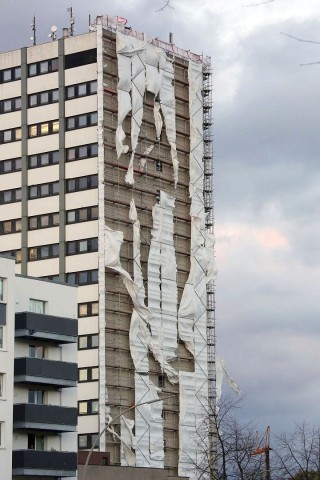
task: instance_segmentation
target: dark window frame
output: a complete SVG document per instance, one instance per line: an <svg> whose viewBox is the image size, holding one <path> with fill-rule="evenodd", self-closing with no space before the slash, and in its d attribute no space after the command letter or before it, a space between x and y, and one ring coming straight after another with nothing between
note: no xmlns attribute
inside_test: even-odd
<svg viewBox="0 0 320 480"><path fill-rule="evenodd" d="M70 100L83 97L97 94L97 84L97 80L90 80L92 81L78 83L78 84L69 85L65 87L65 96L66 100ZM85 87L85 93L79 93L81 87ZM71 95L70 96L70 92L72 88L75 94ZM96 86L96 90L91 90L94 85Z"/></svg>
<svg viewBox="0 0 320 480"><path fill-rule="evenodd" d="M96 174L92 174L94 175L91 175L79 177L68 179L66 181L66 193L70 193L91 189L98 188L98 175ZM81 186L81 184L84 179L86 179L86 185ZM74 187L71 186L74 181Z"/></svg>
<svg viewBox="0 0 320 480"><path fill-rule="evenodd" d="M46 197L59 195L59 181L54 181L56 182L42 183L44 184L32 185L28 186L28 200L33 200ZM41 190L43 186L48 186L48 194L44 194L44 195L41 194ZM32 188L36 188L37 190L37 195L35 196L30 197L30 193ZM57 185L58 187L58 191L54 191L54 186Z"/></svg>
<svg viewBox="0 0 320 480"><path fill-rule="evenodd" d="M59 256L59 242L54 244L43 245L31 247L28 248L28 261L30 262L42 260L45 260L53 258L58 258ZM48 254L44 256L43 254L42 256L42 249L46 249L45 248L48 250ZM36 258L32 258L31 256L31 252L35 253Z"/></svg>
<svg viewBox="0 0 320 480"><path fill-rule="evenodd" d="M89 367L83 367L78 369L78 383L94 382L99 381L99 367L97 366L93 366ZM87 371L87 379L85 380L81 380L80 377L80 371ZM97 378L93 378L92 372L93 374L93 369L97 369L98 373L98 374Z"/></svg>
<svg viewBox="0 0 320 480"><path fill-rule="evenodd" d="M15 219L11 219L5 220L0 222L0 235L8 235L13 233L17 233L21 232L21 218L17 218ZM11 231L5 231L5 224L8 224L6 223L11 224ZM20 222L20 226L19 224Z"/></svg>
<svg viewBox="0 0 320 480"><path fill-rule="evenodd" d="M39 168L47 166L59 164L59 150L53 150L55 151L43 152L28 156L28 169ZM43 159L45 155L48 155L48 163L44 163L42 164L41 160ZM32 159L36 159L36 165L31 165L31 161Z"/></svg>
<svg viewBox="0 0 320 480"><path fill-rule="evenodd" d="M50 120L34 124L32 124L28 125L28 139L36 138L40 137L54 134L58 134L60 129L60 124L59 119L54 119L56 120ZM46 125L48 125L48 131L45 133L43 133L42 128ZM31 129L35 129L34 128L36 129L36 135L31 134ZM58 130L54 130L54 126L57 122L58 126Z"/></svg>
<svg viewBox="0 0 320 480"><path fill-rule="evenodd" d="M7 159L0 161L0 174L5 174L20 171L22 170L22 160L20 157L16 157L18 158ZM11 162L11 167L9 170L5 170L4 166L6 165L4 164L10 164ZM19 164L18 166L16 165Z"/></svg>
<svg viewBox="0 0 320 480"><path fill-rule="evenodd" d="M14 188L16 189L12 189L1 191L0 194L0 205L3 205L11 203L16 203L21 201L21 197L22 189L20 188ZM5 201L5 194L10 192L12 196L12 199L9 201Z"/></svg>
<svg viewBox="0 0 320 480"><path fill-rule="evenodd" d="M79 335L78 338L78 350L81 350L98 349L99 347L99 334L88 334L86 335ZM80 346L80 343L81 339L86 339L86 346L84 347ZM97 339L98 340L98 344L94 346L93 339Z"/></svg>
<svg viewBox="0 0 320 480"><path fill-rule="evenodd" d="M87 302L79 303L78 306L78 317L81 318L89 317L94 316L98 316L99 314L98 310L99 306L99 302L97 301L93 301L91 302ZM85 315L81 313L81 308L82 306L86 306L86 313ZM93 306L97 306L96 313L93 313Z"/></svg>
<svg viewBox="0 0 320 480"><path fill-rule="evenodd" d="M0 100L0 114L4 114L21 110L21 97L14 97L12 98L4 99ZM6 102L10 102L11 103L11 107L10 110L5 110L5 104ZM20 105L16 106L17 100L20 100Z"/></svg>
<svg viewBox="0 0 320 480"><path fill-rule="evenodd" d="M71 116L66 118L66 131L70 131L78 129L87 128L92 126L96 126L98 122L97 113L95 110L94 112L90 112L81 114L75 116ZM80 124L81 119L85 119L85 124ZM73 126L72 127L71 123L74 122Z"/></svg>
<svg viewBox="0 0 320 480"><path fill-rule="evenodd" d="M97 284L98 282L98 269L93 269L91 270L86 270L74 272L68 272L66 275L66 283L74 285L86 285ZM71 281L72 276L74 276L74 281ZM85 281L84 277L88 277ZM95 276L97 277L95 280Z"/></svg>
<svg viewBox="0 0 320 480"><path fill-rule="evenodd" d="M21 127L17 127L13 128L0 131L0 144L5 144L15 142L17 141L21 141L22 132ZM11 132L11 139L9 140L5 140L6 133L9 133L7 132ZM17 132L19 132L21 133L17 135Z"/></svg>
<svg viewBox="0 0 320 480"><path fill-rule="evenodd" d="M28 230L34 230L54 227L59 226L60 222L59 221L59 212L49 212L51 213L44 214L28 217ZM43 218L48 218L48 225L42 225L41 223L41 219ZM30 227L31 220L36 220L37 226L34 228ZM55 216L58 216L58 223L54 223L54 220Z"/></svg>
<svg viewBox="0 0 320 480"><path fill-rule="evenodd" d="M46 59L41 61L28 64L28 77L33 77L46 74L52 73L58 71L58 58L53 58L49 59ZM43 72L41 70L41 65L45 63L47 63L48 67L48 70ZM35 66L35 73L30 73L30 72Z"/></svg>
<svg viewBox="0 0 320 480"><path fill-rule="evenodd" d="M75 255L89 253L98 251L98 237L93 237L91 238L85 238L66 242L66 256L70 256ZM83 242L85 241L87 242L87 246L86 250L81 250L80 248L81 242ZM74 247L73 251L69 251L71 250L70 248L73 243Z"/></svg>
<svg viewBox="0 0 320 480"><path fill-rule="evenodd" d="M17 66L9 68L1 70L0 71L0 84L7 83L14 81L20 80L21 78L21 66ZM7 80L4 79L5 73L10 71L11 72L10 76L11 78Z"/></svg>
<svg viewBox="0 0 320 480"><path fill-rule="evenodd" d="M88 221L93 221L98 219L98 205L93 205L95 206L84 207L77 209L66 210L66 224L71 225L76 223L80 223ZM69 221L68 218L68 213L72 213L70 212L74 212L75 216L75 221ZM86 210L86 218L84 219L81 218L81 213L84 213ZM97 210L97 216L94 215L94 209Z"/></svg>
<svg viewBox="0 0 320 480"><path fill-rule="evenodd" d="M87 400L79 400L78 403L78 414L79 416L94 415L98 415L99 411L99 399L89 399ZM80 410L80 404L82 403L86 403L87 405L87 412L85 413L81 413ZM98 404L98 411L93 411L93 402L97 402Z"/></svg>
<svg viewBox="0 0 320 480"><path fill-rule="evenodd" d="M97 143L93 143L91 144L77 146L66 149L66 161L69 162L75 161L88 158L93 158L98 156L98 145ZM86 149L86 154L82 154L80 149ZM72 151L74 151L74 158L69 158Z"/></svg>
<svg viewBox="0 0 320 480"><path fill-rule="evenodd" d="M35 107L47 105L60 102L59 101L59 90L57 87L56 89L46 90L40 92L36 92L28 95L28 108L35 108ZM44 94L48 94L48 101L43 102L42 99L42 95ZM31 101L32 97L36 97L36 103L31 105ZM54 93L58 93L58 97L54 99Z"/></svg>

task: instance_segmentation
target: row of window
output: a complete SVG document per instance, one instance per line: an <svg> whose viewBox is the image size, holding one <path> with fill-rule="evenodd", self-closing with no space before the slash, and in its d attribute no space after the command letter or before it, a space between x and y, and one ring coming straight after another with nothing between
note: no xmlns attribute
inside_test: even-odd
<svg viewBox="0 0 320 480"><path fill-rule="evenodd" d="M90 449L93 445L98 435L98 433L91 433L87 434L82 434L78 435L78 448L79 450L84 449ZM99 442L96 443L95 447L97 450L99 447Z"/></svg>
<svg viewBox="0 0 320 480"><path fill-rule="evenodd" d="M92 206L88 207L66 211L66 223L71 224L98 219L98 206ZM59 226L59 212L55 212L29 217L28 222L28 229L33 230L52 227ZM7 234L17 233L21 231L21 218L11 219L0 222L0 235ZM79 253L87 249L87 251L96 251L95 239L90 239L94 241L89 245L81 244L73 242L69 242L70 244L69 249L70 255L74 253Z"/></svg>
<svg viewBox="0 0 320 480"><path fill-rule="evenodd" d="M98 251L98 238L90 238L88 239L77 240L75 241L70 241L66 243L66 255L72 255L76 254L94 252ZM28 257L29 261L41 260L43 259L54 258L59 256L59 243L54 244L32 247L28 249Z"/></svg>
<svg viewBox="0 0 320 480"><path fill-rule="evenodd" d="M59 89L52 89L28 95L28 107L30 108L55 103L59 101ZM97 81L96 80L87 82L66 87L66 99L72 99L84 96L92 95L97 93ZM15 97L17 98L4 99L0 101L0 114L12 112L21 110L21 97Z"/></svg>
<svg viewBox="0 0 320 480"><path fill-rule="evenodd" d="M98 304L97 300L93 302L79 303L78 306L78 317L80 318L82 317L97 316L99 312Z"/></svg>
<svg viewBox="0 0 320 480"><path fill-rule="evenodd" d="M95 48L88 50L67 55L64 58L65 63L64 68L66 69L73 68L84 65L94 63L97 61L97 52ZM53 72L58 71L58 58L54 58L46 60L29 64L28 67L28 76L31 77L45 74ZM0 84L17 80L21 80L21 68L22 67L18 66L0 70Z"/></svg>
<svg viewBox="0 0 320 480"><path fill-rule="evenodd" d="M21 188L15 188L17 189L13 189L4 191L0 191L0 204L14 203L15 202L21 201Z"/></svg>
<svg viewBox="0 0 320 480"><path fill-rule="evenodd" d="M44 136L57 133L59 132L59 120L52 120L28 126L28 138L35 138L40 136ZM66 130L71 130L83 128L91 126L97 125L97 112L90 112L92 113L83 114L67 118ZM21 140L21 127L0 131L0 144L8 143L16 141Z"/></svg>
<svg viewBox="0 0 320 480"><path fill-rule="evenodd" d="M0 144L8 143L21 140L21 128L19 127L17 128L13 128L6 130L4 130L0 131Z"/></svg>
<svg viewBox="0 0 320 480"><path fill-rule="evenodd" d="M55 181L57 182L52 182L36 185L35 185L28 187L28 198L31 199L42 198L44 197L58 195L59 193L59 181Z"/></svg>
<svg viewBox="0 0 320 480"><path fill-rule="evenodd" d="M79 350L86 349L91 349L98 348L99 344L99 335L97 334L91 334L89 335L82 335L78 337L78 348Z"/></svg>
<svg viewBox="0 0 320 480"><path fill-rule="evenodd" d="M21 78L21 68L20 66L18 67L14 67L6 69L0 71L0 84L3 83L9 82L22 79Z"/></svg>
<svg viewBox="0 0 320 480"><path fill-rule="evenodd" d="M92 400L78 401L78 411L79 415L87 415L98 414L99 412L99 403L98 399L96 399Z"/></svg>
<svg viewBox="0 0 320 480"><path fill-rule="evenodd" d="M79 383L86 382L97 381L99 378L99 369L96 365L96 367L90 367L82 368L78 369L78 381Z"/></svg>
<svg viewBox="0 0 320 480"><path fill-rule="evenodd" d="M54 89L52 90L44 91L28 95L28 106L31 107L35 107L49 104L54 103L59 101L59 89Z"/></svg>
<svg viewBox="0 0 320 480"><path fill-rule="evenodd" d="M70 148L66 150L66 161L71 161L88 158L96 157L98 154L98 146L97 142L92 144L84 145ZM28 156L28 168L35 168L57 164L59 163L59 150L54 150L56 151L44 152ZM20 157L11 159L0 161L0 174L21 171L22 165L22 161Z"/></svg>
<svg viewBox="0 0 320 480"><path fill-rule="evenodd" d="M14 258L16 263L21 263L22 254L21 250L11 250L7 251L0 252L2 253L0 254L5 255Z"/></svg>
<svg viewBox="0 0 320 480"><path fill-rule="evenodd" d="M81 271L69 273L66 274L66 283L76 285L85 285L98 283L98 269L94 269L94 270Z"/></svg>
<svg viewBox="0 0 320 480"><path fill-rule="evenodd" d="M21 110L21 97L17 97L15 98L14 98L3 100L0 101L0 114L5 113L7 113Z"/></svg>
<svg viewBox="0 0 320 480"><path fill-rule="evenodd" d="M21 232L21 219L10 219L12 220L8 220L0 222L0 235Z"/></svg>
<svg viewBox="0 0 320 480"><path fill-rule="evenodd" d="M52 120L50 121L44 122L28 126L28 137L31 138L57 133L59 132L59 120Z"/></svg>

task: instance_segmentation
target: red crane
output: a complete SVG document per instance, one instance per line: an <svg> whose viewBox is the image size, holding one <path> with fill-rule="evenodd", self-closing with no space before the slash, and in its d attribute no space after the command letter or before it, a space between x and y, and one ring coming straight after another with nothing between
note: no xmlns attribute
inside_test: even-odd
<svg viewBox="0 0 320 480"><path fill-rule="evenodd" d="M270 450L272 450L270 446L270 426L268 426L256 449L250 454L253 455L264 455L265 459L265 480L269 480L271 479L270 474Z"/></svg>

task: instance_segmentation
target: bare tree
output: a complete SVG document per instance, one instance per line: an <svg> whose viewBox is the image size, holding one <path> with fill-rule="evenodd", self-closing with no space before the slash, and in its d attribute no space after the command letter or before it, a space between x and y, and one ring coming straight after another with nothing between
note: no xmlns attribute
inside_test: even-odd
<svg viewBox="0 0 320 480"><path fill-rule="evenodd" d="M274 451L274 466L272 480L285 480L289 479L302 480L320 480L320 428L312 427L305 423L300 424L302 425L297 425L293 433L289 434L281 434L277 439L277 447Z"/></svg>
<svg viewBox="0 0 320 480"><path fill-rule="evenodd" d="M262 458L253 456L252 454L256 447L256 433L253 424L242 424L236 417L235 412L240 406L241 400L234 401L229 398L225 398L222 402L219 408L208 417L208 422L211 421L211 428L215 433L213 441L214 449L214 456L211 455L206 446L203 447L205 455L205 460L201 466L197 465L198 473L198 478L210 478L210 480L262 480L264 477L264 463Z"/></svg>

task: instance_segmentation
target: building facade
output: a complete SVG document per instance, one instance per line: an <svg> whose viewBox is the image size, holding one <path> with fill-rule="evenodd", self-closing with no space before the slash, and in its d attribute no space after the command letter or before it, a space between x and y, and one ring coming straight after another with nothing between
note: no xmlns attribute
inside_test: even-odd
<svg viewBox="0 0 320 480"><path fill-rule="evenodd" d="M1 362L0 367L1 390L0 403L1 446L0 450L1 466L4 471L4 478L12 479L31 478L76 478L77 470L77 291L74 287L15 275L15 265L12 259L0 257L0 282L2 287L1 308L1 325L3 342L0 351L1 357L6 355L6 362Z"/></svg>
<svg viewBox="0 0 320 480"><path fill-rule="evenodd" d="M207 422L214 396L214 317L213 282L215 275L213 244L210 60L135 32L121 18L97 17L88 34L61 38L55 42L0 54L0 251L15 255L17 271L25 275L55 279L79 285L78 305L79 325L78 350L79 450L89 449L99 434L113 421L97 443L97 449L107 453L110 465L167 469L169 476L195 476L205 462L210 444Z"/></svg>

